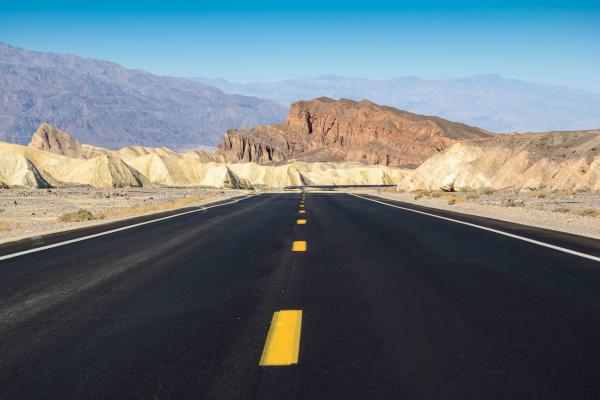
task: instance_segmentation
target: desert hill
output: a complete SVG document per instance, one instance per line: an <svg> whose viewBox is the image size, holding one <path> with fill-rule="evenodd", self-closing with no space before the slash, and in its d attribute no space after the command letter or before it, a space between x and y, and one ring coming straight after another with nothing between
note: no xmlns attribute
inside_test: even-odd
<svg viewBox="0 0 600 400"><path fill-rule="evenodd" d="M517 135L499 135L491 138L455 144L442 153L433 156L405 177L399 187L406 190L473 190L483 188L503 189L508 188L531 190L543 189L574 190L600 190L600 130L584 131L536 133Z"/></svg>
<svg viewBox="0 0 600 400"><path fill-rule="evenodd" d="M197 186L252 189L262 187L279 188L292 185L312 184L325 185L369 184L399 184L407 172L402 169L353 163L290 163L278 166L264 166L253 163L225 163L221 153L197 150L181 153L166 148L128 147L115 151L79 143L68 134L43 123L34 134L28 147L0 142L0 187L24 187L43 188L57 186L82 185L97 187Z"/></svg>
<svg viewBox="0 0 600 400"><path fill-rule="evenodd" d="M34 133L27 147L39 150L47 151L55 154L75 158L92 158L104 155L108 155L126 160L135 158L144 155L154 154L160 156L205 162L220 162L224 161L224 157L220 152L203 150L192 150L181 153L176 152L166 147L160 147L128 146L115 151L100 147L86 144L82 144L76 139L70 135L43 122Z"/></svg>
<svg viewBox="0 0 600 400"><path fill-rule="evenodd" d="M474 132L453 131L454 126L442 120L434 124L428 117L406 116L401 112L385 109L378 126L386 126L391 117L386 113L392 113L418 124L423 123L430 128L431 137L437 139L440 131L445 132L442 141L448 147L434 154L415 169L409 169L344 161L313 162L301 160L322 150L300 152L295 159L288 159L276 150L278 143L272 140L267 148L258 139L255 143L257 147L241 149L255 161L258 154L269 157L270 166L253 162L225 162L232 153L197 150L179 153L167 148L129 147L114 151L79 143L68 134L43 123L35 133L28 147L0 142L0 187L30 187L41 188L57 186L82 185L97 187L156 186L204 186L234 188L277 188L300 185L352 185L379 184L398 185L399 189L412 191L421 190L465 191L486 188L524 190L600 190L600 130L561 132L532 133L516 135L492 135L475 131L471 140L458 140ZM335 121L325 122L299 107L296 118L289 118L285 125L292 131L309 129L316 134L310 140L320 137L316 132L327 131L327 126L336 126ZM258 132L273 131L280 133L276 127L261 127ZM290 150L294 147L278 147Z"/></svg>
<svg viewBox="0 0 600 400"><path fill-rule="evenodd" d="M64 156L76 158L90 158L110 154L111 151L98 147L82 144L76 139L68 134L57 129L46 123L42 123L36 131L29 142L28 147L53 153Z"/></svg>
<svg viewBox="0 0 600 400"><path fill-rule="evenodd" d="M288 160L313 161L351 161L377 165L409 167L416 167L432 155L459 141L491 137L492 134L481 129L435 117L417 115L389 107L377 105L369 101L334 100L325 97L307 101L300 101L292 104L288 117L282 125L259 126L246 130L233 129L228 131L220 148L229 162L256 162L262 164L270 164Z"/></svg>

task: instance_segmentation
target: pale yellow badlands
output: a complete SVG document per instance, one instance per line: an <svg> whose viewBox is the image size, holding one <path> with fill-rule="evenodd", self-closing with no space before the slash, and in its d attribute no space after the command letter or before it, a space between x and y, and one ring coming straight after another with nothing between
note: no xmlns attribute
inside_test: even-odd
<svg viewBox="0 0 600 400"><path fill-rule="evenodd" d="M198 150L178 153L166 148L128 147L115 151L82 144L67 134L44 123L34 134L28 147L0 142L0 187L42 187L73 185L85 185L95 187L135 187L158 186L190 187L195 186L244 189L261 188L277 188L302 185L396 185L403 190L441 190L453 191L476 190L482 188L528 190L548 189L553 190L600 190L600 131L555 132L515 135L499 135L489 138L458 143L435 155L413 170L348 162L296 162L266 166L253 163L224 163L222 152Z"/></svg>
<svg viewBox="0 0 600 400"><path fill-rule="evenodd" d="M398 184L405 174L405 170L378 166L368 166L356 163L292 163L279 166L263 166L252 163L244 163L202 162L186 153L180 154L167 149L158 152L144 151L135 152L123 149L118 151L90 158L74 158L15 144L0 143L0 185L12 187L31 187L40 188L65 185L87 185L95 187L134 187L158 185L165 186L205 186L223 188L281 188L287 186L307 184L328 185L371 184Z"/></svg>
<svg viewBox="0 0 600 400"><path fill-rule="evenodd" d="M446 150L431 157L400 181L399 188L407 191L422 190L443 190L464 191L484 188L499 189L513 188L523 190L600 190L600 131L590 131L582 133L557 133L524 135L477 142L457 143Z"/></svg>

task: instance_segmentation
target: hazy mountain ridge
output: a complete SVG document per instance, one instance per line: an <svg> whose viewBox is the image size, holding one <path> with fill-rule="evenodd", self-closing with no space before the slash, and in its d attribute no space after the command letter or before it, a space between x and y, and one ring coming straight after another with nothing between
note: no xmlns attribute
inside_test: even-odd
<svg viewBox="0 0 600 400"><path fill-rule="evenodd" d="M180 78L157 76L144 71L127 69L114 63L64 54L33 52L0 43L0 86L4 89L0 95L0 140L26 144L32 131L43 122L48 122L66 131L77 132L77 138L88 143L112 148L140 144L178 148L217 144L227 129L242 126L249 127L257 124L279 122L285 117L286 109L275 102L246 96L225 94L220 90L203 84Z"/></svg>
<svg viewBox="0 0 600 400"><path fill-rule="evenodd" d="M427 80L415 77L411 77L383 80L374 80L327 75L313 78L302 78L269 83L236 83L221 79L194 78L195 80L218 88L227 93L238 93L272 99L286 106L297 100L305 100L323 96L357 100L368 99L379 104L384 104L418 114L433 115L498 132L513 132L592 129L600 127L600 94L564 87L540 84L505 78L495 74L488 74L459 79L449 79Z"/></svg>

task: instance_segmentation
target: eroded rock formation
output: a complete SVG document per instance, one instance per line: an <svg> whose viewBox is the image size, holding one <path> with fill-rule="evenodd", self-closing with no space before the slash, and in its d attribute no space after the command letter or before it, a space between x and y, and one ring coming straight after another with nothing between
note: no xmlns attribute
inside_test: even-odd
<svg viewBox="0 0 600 400"><path fill-rule="evenodd" d="M398 184L407 172L403 169L380 166L370 166L357 163L287 163L277 166L266 166L251 162L245 163L224 163L222 153L199 150L178 153L166 148L129 147L116 151L81 144L65 133L57 130L48 125L42 125L35 134L29 147L0 142L0 188L15 187L26 187L41 188L55 186L86 185L95 187L184 186L204 186L245 189L260 188L278 188L308 184L327 185L370 184Z"/></svg>
<svg viewBox="0 0 600 400"><path fill-rule="evenodd" d="M282 125L259 126L246 130L229 130L225 136L224 142L220 147L229 162L255 162L263 164L277 163L285 160L320 161L353 161L375 165L415 167L434 154L459 141L491 137L492 134L481 129L445 120L439 117L421 116L392 108L378 105L366 100L358 102L347 100L336 101L328 98L320 98L312 100L293 103L287 118Z"/></svg>

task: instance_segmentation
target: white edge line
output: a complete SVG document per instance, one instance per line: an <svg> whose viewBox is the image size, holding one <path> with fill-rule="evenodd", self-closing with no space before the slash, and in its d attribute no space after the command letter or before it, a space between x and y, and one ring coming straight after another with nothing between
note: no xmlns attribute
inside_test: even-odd
<svg viewBox="0 0 600 400"><path fill-rule="evenodd" d="M98 233L69 240L48 245L35 248L14 253L2 256L0 256L0 261L17 257L28 254L37 252L70 244L94 238L103 236L122 231L141 226L174 218L185 215L198 212L205 211L210 208L218 207L236 203L243 200L260 195L261 193L255 195L251 195L238 199L224 203L208 206L200 206L196 209L151 220L133 224Z"/></svg>
<svg viewBox="0 0 600 400"><path fill-rule="evenodd" d="M600 262L600 257L595 256L579 252L562 247L543 242L495 229L467 222L438 215L405 207L395 205L372 199L351 193L347 193L353 196L366 200L392 207L444 220L461 224L475 228L491 232L527 242L552 249L598 262Z"/></svg>

